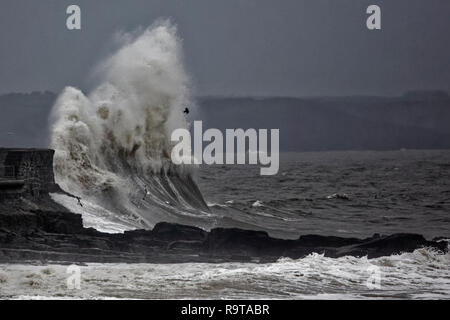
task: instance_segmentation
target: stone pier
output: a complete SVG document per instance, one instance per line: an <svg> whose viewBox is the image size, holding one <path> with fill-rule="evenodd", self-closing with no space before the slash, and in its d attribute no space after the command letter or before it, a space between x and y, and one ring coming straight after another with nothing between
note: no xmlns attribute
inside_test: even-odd
<svg viewBox="0 0 450 320"><path fill-rule="evenodd" d="M52 190L56 187L53 170L53 160L54 150L48 149L28 149L6 148L0 148L0 199L22 196L34 198L39 198L41 194L45 194Z"/></svg>

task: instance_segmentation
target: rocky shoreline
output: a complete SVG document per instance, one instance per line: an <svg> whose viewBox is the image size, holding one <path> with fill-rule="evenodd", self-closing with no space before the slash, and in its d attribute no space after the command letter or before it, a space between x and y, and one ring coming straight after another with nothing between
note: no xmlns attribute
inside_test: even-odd
<svg viewBox="0 0 450 320"><path fill-rule="evenodd" d="M363 239L313 235L303 235L295 240L276 239L261 231L217 228L207 231L196 227L163 222L156 224L152 230L135 230L117 234L103 233L91 228L84 228L81 215L73 213L51 199L49 193L66 193L55 183L53 173L53 150L43 149L0 149L0 263L39 262L82 263L95 262L161 263L206 262L214 263L227 262L271 262L283 257L298 259L313 253L319 253L329 257L355 256L373 258L406 252L410 252L422 247L430 247L443 252L447 252L448 242L437 239L429 241L417 234L376 235Z"/></svg>
<svg viewBox="0 0 450 320"><path fill-rule="evenodd" d="M16 263L30 261L40 262L83 263L91 262L162 263L207 262L211 263L230 262L272 262L282 257L295 259L304 257L312 253L318 253L335 258L349 255L358 257L365 256L372 258L413 251L422 247L430 247L443 252L447 251L447 242L438 240L428 241L423 236L415 234L395 234L388 236L375 235L365 239L312 235L303 235L295 240L288 240L272 238L266 232L237 229L216 228L208 232L197 227L162 222L157 224L152 230L138 230L128 231L122 234L113 234L103 233L91 228L83 228L81 215L71 213L52 201L50 197L44 196L40 201L31 203L28 199L21 199L7 205L0 203L0 263Z"/></svg>

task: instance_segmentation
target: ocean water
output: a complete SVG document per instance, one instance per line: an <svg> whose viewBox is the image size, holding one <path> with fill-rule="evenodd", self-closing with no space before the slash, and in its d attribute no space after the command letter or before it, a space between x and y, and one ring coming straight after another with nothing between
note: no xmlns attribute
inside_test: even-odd
<svg viewBox="0 0 450 320"><path fill-rule="evenodd" d="M279 174L275 176L258 176L258 166L200 166L196 179L210 210L203 221L193 220L195 225L202 224L208 228L216 226L234 226L268 231L272 236L295 238L302 234L315 234L364 237L377 233L412 232L419 233L430 239L437 236L450 237L450 151L405 150L397 151L290 153L282 154ZM196 263L174 264L89 264L81 266L80 290L67 288L67 266L54 264L44 265L0 265L0 297L11 299L79 298L84 299L163 299L170 298L193 299L271 298L278 299L450 299L450 254L441 254L424 247L414 252L374 259L347 257L334 259L315 254L296 260L282 258L275 263L262 264L244 263L206 264ZM107 214L97 209L82 216L101 228L108 229ZM111 232L120 232L120 223L113 225Z"/></svg>
<svg viewBox="0 0 450 320"><path fill-rule="evenodd" d="M65 299L69 298L84 299L385 299L448 299L450 295L450 254L439 255L423 248L412 253L369 260L365 258L344 257L333 259L314 254L299 260L281 259L275 263L266 264L238 263L216 264L90 264L80 267L80 289L70 289L67 285L67 266L59 265L34 266L30 265L0 265L0 297L4 299ZM372 282L375 267L379 276L379 282Z"/></svg>
<svg viewBox="0 0 450 320"><path fill-rule="evenodd" d="M271 235L284 238L296 238L301 234L314 234L365 237L375 233L386 234L402 232L419 233L430 239L439 236L450 237L450 150L403 150L399 151L364 151L285 153L280 154L280 167L279 174L274 176L260 176L258 166L201 166L198 178L200 188L212 211L219 216L215 224L247 228L256 228L268 231Z"/></svg>
<svg viewBox="0 0 450 320"><path fill-rule="evenodd" d="M302 234L313 234L366 237L375 233L414 232L429 238L439 236L450 237L450 151L330 152L281 154L280 173L275 176L259 176L259 166L201 166L197 169L173 165L171 155L173 146L170 137L175 129L189 127L189 121L182 112L186 106L193 106L191 116L197 114L190 90L192 86L183 64L182 42L174 25L167 21L159 21L144 29L118 35L116 50L107 56L94 70L97 86L85 93L74 87L65 87L56 101L51 114L51 148L55 149L54 168L56 182L65 190L82 199L83 207L79 206L76 199L66 195L52 194L53 199L74 212L81 214L85 226L112 233L139 228L152 228L157 222L164 221L194 225L208 230L215 227L235 227L267 231L274 237L295 238ZM371 260L348 257L330 259L316 254L295 261L284 259L268 264L237 263L217 264L89 264L81 266L80 290L69 290L67 286L67 267L63 265L9 264L0 265L0 298L153 298L411 298L450 298L450 267L448 254L439 254L424 248L411 253ZM197 184L190 178L194 174Z"/></svg>

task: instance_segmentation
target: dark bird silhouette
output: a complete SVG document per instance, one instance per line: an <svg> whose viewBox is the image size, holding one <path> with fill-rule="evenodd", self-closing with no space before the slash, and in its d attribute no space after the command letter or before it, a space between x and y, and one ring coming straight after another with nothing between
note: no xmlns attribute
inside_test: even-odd
<svg viewBox="0 0 450 320"><path fill-rule="evenodd" d="M75 197L78 201L78 206L79 204L82 208L83 206L81 202L81 198L76 196Z"/></svg>
<svg viewBox="0 0 450 320"><path fill-rule="evenodd" d="M186 107L183 112L183 113L188 114L189 114L189 109Z"/></svg>

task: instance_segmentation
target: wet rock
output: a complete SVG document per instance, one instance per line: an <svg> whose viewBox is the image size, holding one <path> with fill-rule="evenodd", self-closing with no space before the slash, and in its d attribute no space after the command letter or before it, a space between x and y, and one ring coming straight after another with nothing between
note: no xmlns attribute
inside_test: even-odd
<svg viewBox="0 0 450 320"><path fill-rule="evenodd" d="M447 250L447 243L445 242L427 241L422 235L414 234L405 234L394 234L393 235L367 239L358 244L341 248L336 253L337 256L349 255L356 256L368 256L368 258L375 258L383 256L386 256L408 252L412 252L419 248L426 247L430 247L443 252Z"/></svg>
<svg viewBox="0 0 450 320"><path fill-rule="evenodd" d="M362 242L363 240L358 239L354 238L346 238L331 236L309 235L304 235L299 237L298 241L299 245L306 247L338 247L355 244Z"/></svg>
<svg viewBox="0 0 450 320"><path fill-rule="evenodd" d="M364 239L314 235L304 235L295 240L276 239L269 236L267 232L246 230L234 228L216 228L208 232L197 227L163 222L156 224L153 230L138 230L128 231L122 234L109 234L83 227L80 215L72 213L51 199L48 192L58 192L66 194L54 182L52 167L53 150L27 150L16 149L10 150L0 149L0 163L4 165L0 173L3 183L0 189L0 262L17 262L29 260L71 262L144 262L159 263L204 262L251 261L270 262L282 257L301 258L312 253L320 253L330 257L339 257L347 255L372 258L412 251L424 247L431 247L444 253L447 249L447 241L427 241L423 236L415 234L396 234L388 236L377 235ZM196 192L186 187L185 193ZM10 179L17 179L16 183L9 183Z"/></svg>
<svg viewBox="0 0 450 320"><path fill-rule="evenodd" d="M80 215L65 211L50 210L49 204L42 204L42 210L11 210L0 213L0 262L15 262L27 260L49 260L65 262L150 262L154 263L252 261L269 262L282 257L301 258L312 253L319 253L329 257L353 256L373 258L406 252L410 252L422 247L431 247L443 252L447 250L447 241L428 241L423 236L415 234L396 234L388 236L377 235L366 239L346 238L330 236L310 235L301 236L296 240L288 240L272 238L266 232L237 229L216 228L208 232L196 227L163 222L156 225L153 230L140 230L128 231L122 234L109 234L100 232L91 228L83 228ZM4 202L0 208L5 207Z"/></svg>
<svg viewBox="0 0 450 320"><path fill-rule="evenodd" d="M151 236L156 239L167 241L191 240L205 240L207 232L201 229L196 227L177 224L162 222L157 224L156 224L151 232Z"/></svg>

